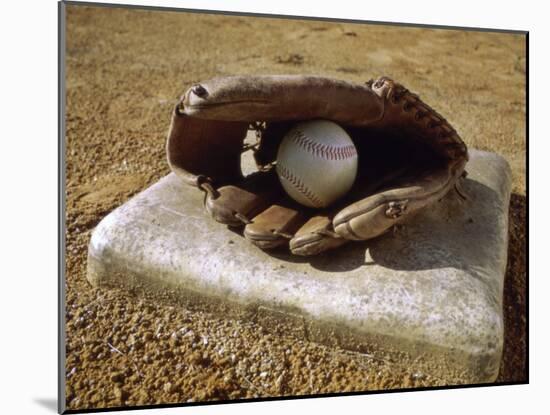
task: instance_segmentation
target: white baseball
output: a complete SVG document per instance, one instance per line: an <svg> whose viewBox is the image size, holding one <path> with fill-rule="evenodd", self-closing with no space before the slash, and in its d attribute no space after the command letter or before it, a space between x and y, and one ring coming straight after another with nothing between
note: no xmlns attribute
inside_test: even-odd
<svg viewBox="0 0 550 415"><path fill-rule="evenodd" d="M297 123L284 137L278 150L276 170L281 183L286 192L296 201L306 206L317 208L326 207L347 193L352 186L356 178L358 162L357 151L351 139L344 129L334 122L323 120L316 120Z"/></svg>

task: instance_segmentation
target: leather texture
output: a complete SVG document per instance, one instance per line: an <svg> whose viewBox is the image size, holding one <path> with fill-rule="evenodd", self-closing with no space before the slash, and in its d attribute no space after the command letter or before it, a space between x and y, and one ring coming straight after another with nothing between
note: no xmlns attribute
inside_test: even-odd
<svg viewBox="0 0 550 415"><path fill-rule="evenodd" d="M294 75L224 76L191 86L185 93L173 112L166 148L169 165L185 182L205 192L205 208L215 220L242 231L243 236L261 249L288 248L296 255L315 255L341 246L348 242L371 239L402 223L414 213L436 202L457 186L463 176L468 158L467 147L450 124L439 114L403 86L386 77L360 84L323 77ZM351 137L357 149L359 162L357 179L351 191L334 205L318 210L299 205L285 195L274 171L279 143L297 121L325 119L338 123ZM255 129L259 142L251 148L260 171L244 178L240 165L246 134L249 129Z"/></svg>

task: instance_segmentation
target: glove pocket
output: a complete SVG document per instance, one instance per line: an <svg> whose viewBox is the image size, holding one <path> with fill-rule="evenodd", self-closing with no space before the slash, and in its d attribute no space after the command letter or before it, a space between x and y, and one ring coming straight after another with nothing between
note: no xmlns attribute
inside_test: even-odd
<svg viewBox="0 0 550 415"><path fill-rule="evenodd" d="M177 106L173 114L166 145L166 154L171 170L184 180L189 185L198 186L204 178L218 186L229 183L238 181L243 178L241 167L241 155L243 144L248 128L248 124L243 122L232 122L200 119L191 117L179 112Z"/></svg>

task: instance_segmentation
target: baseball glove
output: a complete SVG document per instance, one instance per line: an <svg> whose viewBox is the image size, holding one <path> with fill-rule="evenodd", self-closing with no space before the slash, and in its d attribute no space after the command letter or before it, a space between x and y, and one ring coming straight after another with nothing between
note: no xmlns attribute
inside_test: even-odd
<svg viewBox="0 0 550 415"><path fill-rule="evenodd" d="M241 76L217 78L196 84L187 90L175 108L167 140L167 156L171 169L187 183L205 192L204 205L215 220L231 227L243 228L244 237L263 250L286 245L296 255L313 255L339 246L351 240L366 240L380 235L415 212L439 200L455 187L460 194L458 185L468 159L467 148L456 132L444 118L401 85L385 76L362 85L334 79L312 76L276 75L272 76ZM332 120L344 128L355 144L358 155L358 173L352 190L342 199L326 209L307 208L291 200L283 191L274 168L278 146L285 134L296 122L314 119ZM244 178L241 168L241 152L253 150L258 171ZM255 131L257 142L245 145L245 138L250 129Z"/></svg>

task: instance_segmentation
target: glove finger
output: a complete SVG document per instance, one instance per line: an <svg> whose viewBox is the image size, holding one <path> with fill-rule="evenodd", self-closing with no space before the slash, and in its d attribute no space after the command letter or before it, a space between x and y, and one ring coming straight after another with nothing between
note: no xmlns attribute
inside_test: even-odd
<svg viewBox="0 0 550 415"><path fill-rule="evenodd" d="M277 178L273 172L258 172L247 177L238 183L230 185L223 186L217 189L207 188L207 192L204 203L206 209L216 221L225 224L229 226L238 227L250 222L258 213L264 210L271 205L272 201L277 199L280 193L279 187L276 182Z"/></svg>
<svg viewBox="0 0 550 415"><path fill-rule="evenodd" d="M297 231L295 236L291 240L289 244L290 249L293 254L304 256L316 255L323 252L337 248L347 243L351 238L344 238L336 232L333 226L333 220L336 214L345 207L349 206L350 200L362 199L372 195L382 187L391 183L397 178L402 176L407 169L406 167L400 167L388 172L384 175L380 175L377 180L370 180L363 186L357 188L344 199L339 202L326 213L321 213L312 217Z"/></svg>
<svg viewBox="0 0 550 415"><path fill-rule="evenodd" d="M316 215L309 219L296 233L294 237L290 240L289 245L291 252L296 255L305 256L315 255L328 250L334 249L348 242L349 240L341 237L333 231L331 215Z"/></svg>
<svg viewBox="0 0 550 415"><path fill-rule="evenodd" d="M278 204L274 204L253 218L252 222L245 226L244 233L245 238L255 245L262 249L271 249L288 244L288 242L307 219L302 211L298 209Z"/></svg>
<svg viewBox="0 0 550 415"><path fill-rule="evenodd" d="M409 216L422 208L439 200L453 187L464 171L465 160L452 168L446 169L440 169L405 185L401 185L365 198L348 206L340 211L333 219L333 225L336 233L344 238L354 240L364 240L376 237L382 234L394 225L402 222Z"/></svg>

